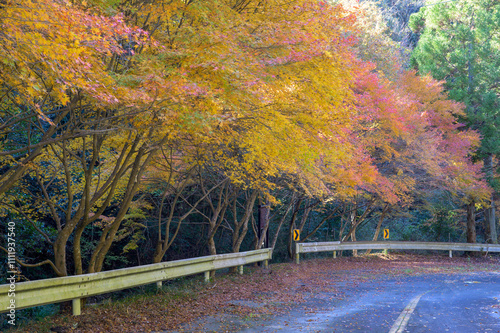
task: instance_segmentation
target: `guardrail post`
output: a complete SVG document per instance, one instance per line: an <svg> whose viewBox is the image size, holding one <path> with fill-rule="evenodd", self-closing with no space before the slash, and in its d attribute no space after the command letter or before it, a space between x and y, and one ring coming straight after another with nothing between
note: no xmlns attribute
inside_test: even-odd
<svg viewBox="0 0 500 333"><path fill-rule="evenodd" d="M210 280L210 271L206 271L205 273L204 271L204 280L205 282L209 282Z"/></svg>
<svg viewBox="0 0 500 333"><path fill-rule="evenodd" d="M388 249L384 249L383 251L384 255L387 255L388 253Z"/></svg>
<svg viewBox="0 0 500 333"><path fill-rule="evenodd" d="M157 289L161 289L162 287L162 281L157 281L159 282L156 282Z"/></svg>
<svg viewBox="0 0 500 333"><path fill-rule="evenodd" d="M333 257L334 259L337 258L337 251L333 251Z"/></svg>
<svg viewBox="0 0 500 333"><path fill-rule="evenodd" d="M78 316L81 315L81 299L77 298L79 299L73 299L72 302L72 313L74 316Z"/></svg>
<svg viewBox="0 0 500 333"><path fill-rule="evenodd" d="M243 265L240 265L239 268L239 274L242 275L243 275Z"/></svg>
<svg viewBox="0 0 500 333"><path fill-rule="evenodd" d="M449 250L449 257L452 258L452 250Z"/></svg>
<svg viewBox="0 0 500 333"><path fill-rule="evenodd" d="M268 260L264 260L264 268L267 269L268 269L269 265Z"/></svg>
<svg viewBox="0 0 500 333"><path fill-rule="evenodd" d="M296 243L295 256L296 265L297 264L301 263L300 262L300 248L299 243Z"/></svg>

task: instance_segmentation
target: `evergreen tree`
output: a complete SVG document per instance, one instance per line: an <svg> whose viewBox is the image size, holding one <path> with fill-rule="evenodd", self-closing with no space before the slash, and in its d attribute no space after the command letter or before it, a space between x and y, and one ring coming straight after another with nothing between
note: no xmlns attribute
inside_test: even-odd
<svg viewBox="0 0 500 333"><path fill-rule="evenodd" d="M412 64L423 74L430 73L434 78L446 81L445 85L451 98L466 105L467 115L465 121L469 128L477 130L482 136L482 141L477 153L478 158L484 161L484 170L490 184L498 190L498 183L496 185L493 158L500 156L500 87L499 83L500 71L500 3L495 0L459 0L446 2L430 1L417 13L411 16L410 25L413 31L421 34L419 42L412 54ZM490 208L485 210L486 223L490 230L489 237L492 243L497 243L494 201L492 197ZM475 241L475 237L470 236L467 241ZM472 230L468 230L468 234L472 235Z"/></svg>

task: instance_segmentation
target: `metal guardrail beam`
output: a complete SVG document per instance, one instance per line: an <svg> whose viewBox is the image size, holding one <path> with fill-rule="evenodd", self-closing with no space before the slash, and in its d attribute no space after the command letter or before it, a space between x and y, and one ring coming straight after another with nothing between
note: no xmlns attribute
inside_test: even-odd
<svg viewBox="0 0 500 333"><path fill-rule="evenodd" d="M326 242L304 243L296 243L296 262L299 262L301 253L324 252L333 251L335 257L336 251L349 250L366 250L370 249L375 250L441 250L449 251L450 257L452 256L452 251L464 251L487 252L500 252L500 245L496 244L461 243L427 242L414 242L392 241L381 241L379 242Z"/></svg>
<svg viewBox="0 0 500 333"><path fill-rule="evenodd" d="M205 273L205 281L209 277L208 273L214 270L239 266L241 274L243 265L258 262L264 262L266 266L272 257L272 248L245 252L216 255L147 265L89 274L15 283L15 309L20 309L73 300L73 315L80 315L80 299L88 297L153 283L160 285L162 281L184 276ZM11 300L9 296L10 284L0 285L0 312L6 312Z"/></svg>

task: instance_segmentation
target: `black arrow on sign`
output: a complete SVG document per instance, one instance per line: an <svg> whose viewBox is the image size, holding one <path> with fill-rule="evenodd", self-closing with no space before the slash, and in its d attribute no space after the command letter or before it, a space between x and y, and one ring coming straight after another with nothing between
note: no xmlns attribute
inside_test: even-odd
<svg viewBox="0 0 500 333"><path fill-rule="evenodd" d="M300 237L300 234L298 229L295 229L294 232L294 239L295 241L299 241Z"/></svg>

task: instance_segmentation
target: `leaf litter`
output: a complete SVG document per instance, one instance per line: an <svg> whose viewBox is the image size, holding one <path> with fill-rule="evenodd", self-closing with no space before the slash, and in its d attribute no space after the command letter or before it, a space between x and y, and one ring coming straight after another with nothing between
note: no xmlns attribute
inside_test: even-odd
<svg viewBox="0 0 500 333"><path fill-rule="evenodd" d="M455 257L395 254L373 254L367 256L314 259L304 260L300 264L284 263L271 265L269 270L256 267L246 267L245 275L230 274L218 275L208 283L204 283L201 277L192 278L186 283L178 285L174 281L155 293L140 294L127 299L103 303L96 306L87 306L82 309L82 315L74 317L69 312L65 312L36 321L26 322L9 332L99 332L163 332L175 330L179 332L188 331L204 332L204 324L200 318L213 317L220 321L220 332L233 331L230 318L240 317L240 326L252 321L289 312L294 307L313 297L320 299L326 294L331 298L343 299L341 290L343 286L355 287L361 282L382 277L413 276L424 274L448 274L500 270L500 261L498 257ZM305 311L314 313L315 309L305 307Z"/></svg>

